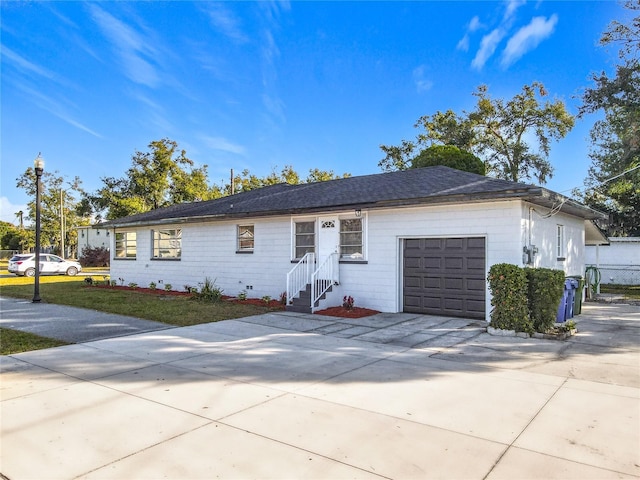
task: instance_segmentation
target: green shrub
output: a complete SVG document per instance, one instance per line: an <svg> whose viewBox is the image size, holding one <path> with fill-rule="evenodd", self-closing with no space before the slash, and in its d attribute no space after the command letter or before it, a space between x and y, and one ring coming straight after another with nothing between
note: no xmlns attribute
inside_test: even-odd
<svg viewBox="0 0 640 480"><path fill-rule="evenodd" d="M533 329L528 310L527 291L527 277L523 269L515 265L502 263L494 265L490 268L488 278L489 285L492 295L491 303L493 307L491 311L491 325L495 328L531 333Z"/></svg>
<svg viewBox="0 0 640 480"><path fill-rule="evenodd" d="M525 269L528 281L528 305L530 317L533 323L533 327L536 332L544 333L550 330L554 325L556 321L557 312L564 290L565 275L564 271L545 268Z"/></svg>
<svg viewBox="0 0 640 480"><path fill-rule="evenodd" d="M202 287L199 292L197 292L193 298L203 301L215 302L219 302L222 298L223 290L215 285L215 280L213 281L208 277L206 277Z"/></svg>

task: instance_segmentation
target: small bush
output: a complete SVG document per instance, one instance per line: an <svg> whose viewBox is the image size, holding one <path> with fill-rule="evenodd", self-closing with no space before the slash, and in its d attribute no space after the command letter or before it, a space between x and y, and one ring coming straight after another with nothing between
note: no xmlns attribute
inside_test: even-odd
<svg viewBox="0 0 640 480"><path fill-rule="evenodd" d="M247 298L247 292L243 290L243 291L240 292L237 297L240 300L246 300Z"/></svg>
<svg viewBox="0 0 640 480"><path fill-rule="evenodd" d="M215 285L215 280L213 281L208 277L206 277L202 287L199 292L195 293L194 298L201 301L215 302L219 302L222 298L223 290Z"/></svg>
<svg viewBox="0 0 640 480"><path fill-rule="evenodd" d="M491 303L493 307L491 311L491 325L495 328L533 333L533 326L528 312L527 285L527 277L523 269L515 265L502 263L494 265L490 268L488 278L489 285L492 295Z"/></svg>
<svg viewBox="0 0 640 480"><path fill-rule="evenodd" d="M351 296L344 296L343 298L343 302L342 306L347 310L351 310L354 308L354 304L355 302L353 297Z"/></svg>
<svg viewBox="0 0 640 480"><path fill-rule="evenodd" d="M284 291L280 294L279 300L280 304L285 305L287 305L287 293L288 292Z"/></svg>
<svg viewBox="0 0 640 480"><path fill-rule="evenodd" d="M150 282L149 285L149 289L154 290L155 290L157 286L155 282Z"/></svg>
<svg viewBox="0 0 640 480"><path fill-rule="evenodd" d="M79 261L82 267L108 267L110 264L110 253L108 249L104 247L85 247L82 251Z"/></svg>
<svg viewBox="0 0 640 480"><path fill-rule="evenodd" d="M563 271L544 268L527 268L525 271L528 281L528 308L533 327L536 332L544 333L552 329L556 321L557 312L564 290L565 275Z"/></svg>
<svg viewBox="0 0 640 480"><path fill-rule="evenodd" d="M172 285L170 284L165 284L164 289L168 292L172 290Z"/></svg>

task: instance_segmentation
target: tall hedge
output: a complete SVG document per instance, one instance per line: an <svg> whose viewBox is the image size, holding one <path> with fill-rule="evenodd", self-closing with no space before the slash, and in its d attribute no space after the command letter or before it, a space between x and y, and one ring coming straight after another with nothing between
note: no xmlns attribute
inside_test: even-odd
<svg viewBox="0 0 640 480"><path fill-rule="evenodd" d="M528 287L527 276L523 269L515 265L503 263L494 265L489 269L488 280L492 296L491 303L493 307L491 311L491 325L495 328L533 333L533 325L529 315L528 302Z"/></svg>
<svg viewBox="0 0 640 480"><path fill-rule="evenodd" d="M533 327L535 331L544 333L553 327L556 321L556 317L559 304L564 292L565 275L563 271L544 268L525 269L528 281L528 305L530 317L533 323Z"/></svg>

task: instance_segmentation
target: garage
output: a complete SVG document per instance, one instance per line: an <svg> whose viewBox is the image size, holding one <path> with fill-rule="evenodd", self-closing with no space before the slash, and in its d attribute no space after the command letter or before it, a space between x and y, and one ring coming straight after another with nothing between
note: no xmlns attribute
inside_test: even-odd
<svg viewBox="0 0 640 480"><path fill-rule="evenodd" d="M485 237L457 237L453 238L410 238L403 241L403 312L485 319L486 286Z"/></svg>

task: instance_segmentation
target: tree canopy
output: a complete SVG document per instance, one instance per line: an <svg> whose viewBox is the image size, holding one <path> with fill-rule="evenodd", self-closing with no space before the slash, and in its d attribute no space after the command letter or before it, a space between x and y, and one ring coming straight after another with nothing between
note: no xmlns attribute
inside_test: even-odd
<svg viewBox="0 0 640 480"><path fill-rule="evenodd" d="M615 76L610 77L605 71L592 75L594 86L585 90L582 97L583 103L579 112L579 116L602 111L605 117L596 121L590 133L591 143L591 163L583 192L576 192L583 202L595 208L609 213L609 223L604 228L609 236L640 236L640 137L640 62L639 58L640 36L640 14L627 25L614 20L601 38L600 45L620 44L619 57L621 63L615 67ZM640 11L640 4L630 0L625 5L629 10Z"/></svg>
<svg viewBox="0 0 640 480"><path fill-rule="evenodd" d="M187 157L185 150L180 150L175 141L166 138L158 141L152 141L147 152L136 151L132 157L132 164L124 177L102 177L103 187L91 195L86 195L81 204L81 211L86 212L106 212L106 219L115 219L179 203L208 200L279 183L298 184L308 182L322 181L351 176L347 172L340 177L333 172L317 169L310 169L307 177L304 181L291 165L287 165L278 173L275 168L265 177L258 177L246 169L239 174L233 176L233 189L230 181L221 185L209 185L207 166L194 167L194 162Z"/></svg>
<svg viewBox="0 0 640 480"><path fill-rule="evenodd" d="M67 246L74 247L77 243L77 232L74 227L89 224L89 217L78 209L78 198L85 193L82 187L82 181L77 176L68 182L58 171L50 172L45 170L41 179L41 225L42 245L55 245L58 253L62 254L62 236L64 231L64 242ZM28 211L26 217L33 222L35 218L36 175L33 167L29 167L21 176L16 179L18 188L23 189L33 200L28 205ZM25 248L30 246L30 235L24 235ZM71 247L71 256L75 253Z"/></svg>
<svg viewBox="0 0 640 480"><path fill-rule="evenodd" d="M472 154L453 145L434 145L421 151L417 156L412 159L410 168L418 168L441 165L481 175L485 175L485 166L481 159Z"/></svg>
<svg viewBox="0 0 640 480"><path fill-rule="evenodd" d="M534 82L523 87L522 92L507 100L490 98L486 85L479 86L473 94L478 99L474 111L458 114L450 110L420 117L413 127L423 129L414 140L403 140L399 146L379 146L386 155L378 164L385 171L406 169L425 148L434 145L452 145L476 155L484 162L486 174L513 181L521 181L534 178L543 185L552 175L553 169L548 160L551 141L563 138L574 127L574 117L567 112L564 101L542 101L548 94L542 83Z"/></svg>
<svg viewBox="0 0 640 480"><path fill-rule="evenodd" d="M291 165L285 165L279 173L276 170L277 167L273 168L270 174L265 177L259 177L250 173L248 169L243 170L240 175L234 175L234 193L239 193L271 185L282 183L287 183L292 185L330 180L349 177L350 173L345 173L341 175L337 175L331 170L327 171L316 168L310 169L307 177L303 180L298 173ZM228 196L231 190L230 185L226 184L222 189Z"/></svg>
<svg viewBox="0 0 640 480"><path fill-rule="evenodd" d="M102 177L103 186L96 193L88 197L90 203L97 212L106 211L106 219L113 219L144 212L178 203L210 199L220 195L219 190L208 186L207 166L194 167L194 162L187 157L185 150L179 150L177 142L166 139L150 142L148 152L136 151L132 157L131 166L124 177Z"/></svg>

